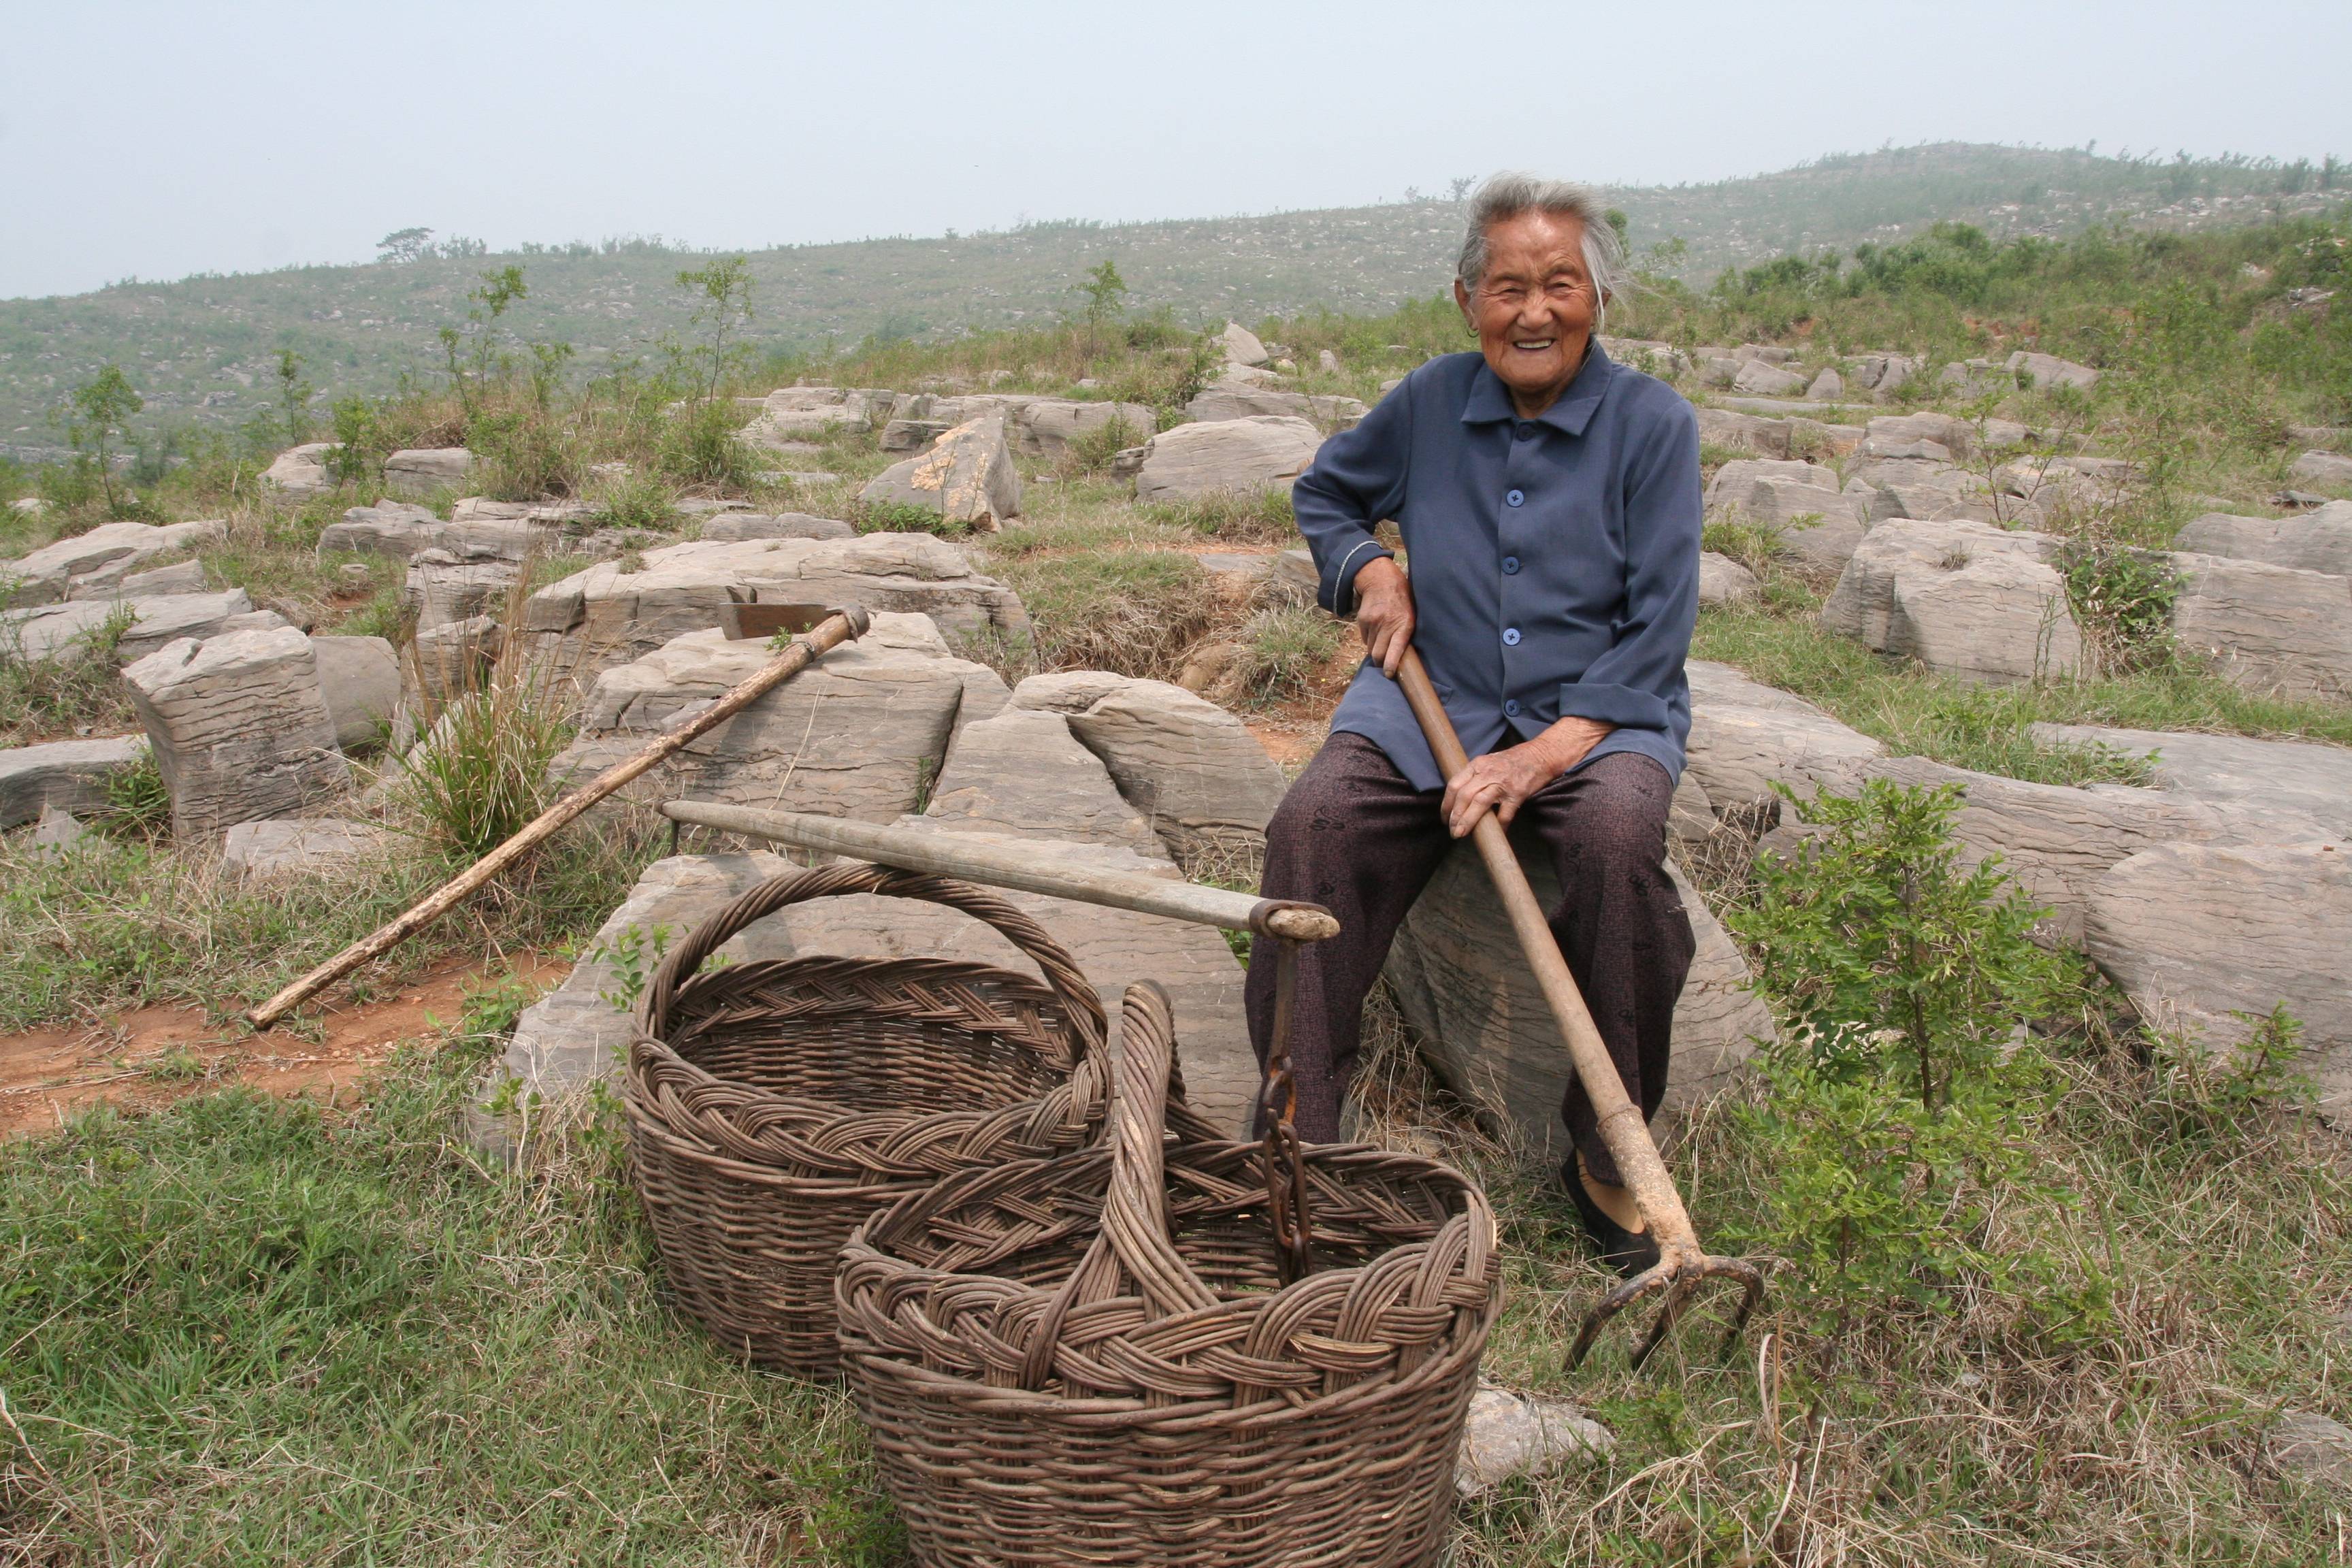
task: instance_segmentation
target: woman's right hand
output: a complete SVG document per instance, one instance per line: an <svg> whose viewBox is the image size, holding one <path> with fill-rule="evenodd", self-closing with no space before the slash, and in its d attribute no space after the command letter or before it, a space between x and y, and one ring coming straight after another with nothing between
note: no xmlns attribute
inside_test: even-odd
<svg viewBox="0 0 2352 1568"><path fill-rule="evenodd" d="M1393 679L1412 642L1415 626L1414 602L1406 574L1391 557L1377 557L1360 569L1352 582L1358 607L1356 622L1369 656L1380 664L1384 675Z"/></svg>

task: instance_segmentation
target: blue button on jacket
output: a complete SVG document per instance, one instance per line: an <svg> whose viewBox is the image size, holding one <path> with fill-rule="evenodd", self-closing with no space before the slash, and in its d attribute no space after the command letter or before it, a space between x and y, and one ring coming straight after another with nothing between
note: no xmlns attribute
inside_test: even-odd
<svg viewBox="0 0 2352 1568"><path fill-rule="evenodd" d="M1535 735L1566 714L1617 725L1586 759L1628 750L1653 757L1678 780L1690 721L1685 661L1696 617L1703 500L1695 412L1665 384L1610 361L1596 342L1570 387L1534 424L1534 438L1514 440L1516 416L1506 387L1476 353L1434 358L1406 376L1356 427L1328 439L1292 490L1298 524L1319 567L1319 602L1337 614L1352 610L1354 576L1369 560L1390 554L1370 531L1393 517L1403 537L1418 619L1415 642L1467 752L1474 757ZM1367 661L1339 708L1331 728L1372 739L1418 789L1441 788L1444 780L1398 687Z"/></svg>

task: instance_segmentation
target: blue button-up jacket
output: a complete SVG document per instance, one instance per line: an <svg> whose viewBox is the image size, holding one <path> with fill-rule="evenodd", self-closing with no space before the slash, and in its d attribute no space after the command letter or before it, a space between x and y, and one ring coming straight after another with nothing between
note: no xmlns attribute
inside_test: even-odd
<svg viewBox="0 0 2352 1568"><path fill-rule="evenodd" d="M1467 752L1473 757L1535 735L1566 714L1616 725L1586 760L1625 750L1651 756L1678 780L1690 721L1685 661L1696 617L1703 504L1696 416L1689 404L1664 383L1610 361L1595 341L1576 377L1551 407L1531 422L1517 419L1506 386L1476 353L1440 356L1412 372L1354 428L1328 439L1293 489L1294 511L1319 569L1319 602L1336 614L1353 609L1355 575L1369 560L1390 554L1370 531L1381 520L1395 519L1406 551L1417 617L1415 643ZM1444 780L1399 688L1367 660L1338 710L1331 729L1370 737L1418 789L1441 788Z"/></svg>

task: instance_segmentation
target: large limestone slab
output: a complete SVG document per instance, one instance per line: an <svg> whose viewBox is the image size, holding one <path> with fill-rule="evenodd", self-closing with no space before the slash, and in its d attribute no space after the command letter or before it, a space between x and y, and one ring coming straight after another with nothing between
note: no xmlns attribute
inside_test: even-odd
<svg viewBox="0 0 2352 1568"><path fill-rule="evenodd" d="M226 523L215 520L157 526L133 521L108 522L71 538L57 541L14 561L0 561L0 608L20 608L77 599L112 599L124 596L124 579L163 555L225 539Z"/></svg>
<svg viewBox="0 0 2352 1568"><path fill-rule="evenodd" d="M1860 500L1843 491L1833 469L1807 462L1739 459L1724 465L1708 489L1709 513L1759 523L1780 531L1780 542L1802 563L1816 570L1834 570L1854 552L1863 538L1869 513Z"/></svg>
<svg viewBox="0 0 2352 1568"><path fill-rule="evenodd" d="M88 817L107 805L109 780L141 764L148 752L143 737L124 736L99 739L63 741L0 750L0 828L11 828L37 820L52 808Z"/></svg>
<svg viewBox="0 0 2352 1568"><path fill-rule="evenodd" d="M863 503L914 507L936 514L948 522L968 524L986 531L995 531L1004 519L1019 516L1022 489L1001 417L990 415L944 431L927 452L892 466L865 487L859 496Z"/></svg>
<svg viewBox="0 0 2352 1568"><path fill-rule="evenodd" d="M1912 562L1898 566L1893 576L1893 608L1883 652L1913 657L1935 671L1979 683L2012 684L2072 676L2082 668L2083 640L2071 614L2063 581L2053 567L2018 553L1987 552L1966 558L1956 567L1941 563Z"/></svg>
<svg viewBox="0 0 2352 1568"><path fill-rule="evenodd" d="M1008 434L1022 455L1055 462L1070 456L1080 441L1109 439L1104 433L1115 424L1125 433L1120 447L1138 445L1150 438L1157 430L1156 414L1148 405L1039 397L1023 404L1007 420Z"/></svg>
<svg viewBox="0 0 2352 1568"><path fill-rule="evenodd" d="M2036 562L2049 560L2056 541L2041 533L2011 531L1986 523L1963 521L1896 520L1874 526L1846 564L1819 615L1823 629L1858 638L1874 649L1886 652L1895 633L1897 576L1906 570L1922 567L1955 570L1990 554L2017 554Z"/></svg>
<svg viewBox="0 0 2352 1568"><path fill-rule="evenodd" d="M225 872L256 880L329 873L380 851L391 837L385 828L334 818L283 818L241 823L228 830L222 842L221 861Z"/></svg>
<svg viewBox="0 0 2352 1568"><path fill-rule="evenodd" d="M1121 796L1102 762L1076 740L1060 713L1009 708L990 720L962 727L950 753L931 799L929 816L947 825L1010 837L1092 842L1129 849L1142 856L1165 858L1158 837L1143 816Z"/></svg>
<svg viewBox="0 0 2352 1568"><path fill-rule="evenodd" d="M2157 784L2162 789L2219 809L2237 837L2254 842L2289 843L2326 837L2352 837L2352 749L2322 742L2255 739L2242 736L2038 723L2030 731L2038 744L2103 746L2150 759Z"/></svg>
<svg viewBox="0 0 2352 1568"><path fill-rule="evenodd" d="M2174 547L2180 552L2257 562L2292 569L2352 576L2352 501L2336 501L2305 514L2283 518L2252 517L2220 512L2204 513L2184 527L2174 540Z"/></svg>
<svg viewBox="0 0 2352 1568"><path fill-rule="evenodd" d="M845 521L824 518L805 513L790 512L778 514L731 513L710 519L703 524L700 531L703 541L726 542L779 538L840 540L856 537L855 528Z"/></svg>
<svg viewBox="0 0 2352 1568"><path fill-rule="evenodd" d="M875 533L846 540L771 539L694 542L644 552L638 570L625 570L621 562L601 563L537 591L528 602L525 626L529 632L561 636L572 658L597 666L642 657L683 634L724 626L730 602L863 604L870 610L927 615L950 635L1024 631L1029 623L1017 595L1003 583L975 572L961 550L927 533Z"/></svg>
<svg viewBox="0 0 2352 1568"><path fill-rule="evenodd" d="M1255 416L1183 425L1151 437L1137 476L1137 498L1145 502L1182 500L1213 493L1243 493L1268 488L1286 489L1312 461L1323 437L1311 422L1291 416Z"/></svg>
<svg viewBox="0 0 2352 1568"><path fill-rule="evenodd" d="M488 513L478 506L468 515L444 521L424 506L386 500L373 507L349 509L341 521L323 529L316 551L322 563L338 554L375 554L404 563L426 551L442 550L462 560L520 562L556 552L561 546L562 529L517 506L512 516Z"/></svg>
<svg viewBox="0 0 2352 1568"><path fill-rule="evenodd" d="M401 698L402 682L399 658L389 640L376 636L319 636L310 639L318 662L322 694L336 731L338 745L347 752L381 742L388 732Z"/></svg>
<svg viewBox="0 0 2352 1568"><path fill-rule="evenodd" d="M423 496L439 489L461 488L471 475L476 457L467 448L460 447L405 449L390 453L383 466L384 487L395 495Z"/></svg>
<svg viewBox="0 0 2352 1568"><path fill-rule="evenodd" d="M264 487L297 500L334 489L334 481L325 466L327 456L336 448L336 443L304 443L280 452L259 476Z"/></svg>
<svg viewBox="0 0 2352 1568"><path fill-rule="evenodd" d="M1867 765L1885 755L1885 745L1797 700L1764 706L1748 706L1696 699L1686 748L1687 772L1696 779L1718 816L1762 807L1769 816L1778 799L1772 785L1784 784L1801 800L1826 787L1834 793L1850 793L1864 776Z"/></svg>
<svg viewBox="0 0 2352 1568"><path fill-rule="evenodd" d="M1287 786L1282 772L1236 716L1176 685L1096 671L1041 675L1025 679L1012 694L1012 706L1063 713L1072 734L1104 763L1123 796L1144 816L1173 853L1185 858L1231 845L1262 843L1265 827Z"/></svg>
<svg viewBox="0 0 2352 1568"><path fill-rule="evenodd" d="M970 688L1001 707L1005 689L987 668L948 657L943 645L891 645L886 626L837 648L806 671L697 740L675 759L632 786L633 794L653 800L681 797L887 823L918 807L924 788L935 778ZM687 634L637 660L602 671L583 705L577 737L553 764L554 774L580 782L641 749L653 736L763 668L773 657L763 639L729 641L717 629ZM921 617L883 616L877 621L919 621Z"/></svg>
<svg viewBox="0 0 2352 1568"><path fill-rule="evenodd" d="M2179 553L2171 557L2181 576L2172 626L2179 643L2210 658L2223 678L2252 689L2339 700L2352 694L2352 577L2194 553Z"/></svg>
<svg viewBox="0 0 2352 1568"><path fill-rule="evenodd" d="M1222 381L1208 386L1185 405L1185 414L1195 422L1215 422L1265 416L1303 418L1320 429L1335 432L1354 426L1369 410L1360 401L1348 396L1310 395Z"/></svg>
<svg viewBox="0 0 2352 1568"><path fill-rule="evenodd" d="M2232 847L2185 844L2152 847L2120 863L2098 879L2084 922L2086 949L2145 1016L2159 1026L2178 1027L2207 1048L2226 1049L2248 1036L2242 1014L2264 1015L2282 1002L2304 1025L2305 1068L2317 1080L2321 1110L2340 1122L2352 1115L2352 846L2333 840L2286 846Z"/></svg>
<svg viewBox="0 0 2352 1568"><path fill-rule="evenodd" d="M419 552L409 564L404 589L404 602L415 616L415 626L423 631L486 616L499 616L522 574L517 562L499 559L465 559L449 551L435 547Z"/></svg>
<svg viewBox="0 0 2352 1568"><path fill-rule="evenodd" d="M1559 1110L1575 1068L1475 851L1467 844L1455 847L1410 911L1383 971L1425 1056L1451 1088L1502 1122L1533 1154L1551 1162L1564 1156L1568 1143ZM1734 1083L1754 1051L1777 1037L1770 1009L1754 994L1743 957L1678 869L1671 868L1691 923L1697 950L1674 1018L1674 1050L1662 1120L1684 1118ZM1523 852L1520 859L1539 900L1549 909L1559 891L1547 854Z"/></svg>
<svg viewBox="0 0 2352 1568"><path fill-rule="evenodd" d="M284 620L271 612L257 611L242 588L215 593L150 595L121 600L76 600L0 614L0 647L28 661L72 659L89 647L116 616L127 616L129 623L113 647L117 662L131 662L182 637L205 638L226 632L284 626Z"/></svg>
<svg viewBox="0 0 2352 1568"><path fill-rule="evenodd" d="M307 636L289 626L172 643L124 668L123 680L144 728L173 803L174 834L190 838L216 833L244 821L298 815L303 807L348 785L350 777L320 688L316 655Z"/></svg>

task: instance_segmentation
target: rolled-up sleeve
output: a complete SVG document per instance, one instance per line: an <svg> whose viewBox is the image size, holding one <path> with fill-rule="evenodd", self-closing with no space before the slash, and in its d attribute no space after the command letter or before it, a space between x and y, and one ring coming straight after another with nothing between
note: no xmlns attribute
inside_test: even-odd
<svg viewBox="0 0 2352 1568"><path fill-rule="evenodd" d="M1377 541L1372 531L1381 521L1395 515L1404 503L1412 429L1411 398L1400 387L1372 408L1360 424L1324 441L1309 468L1296 480L1292 493L1294 513L1318 570L1318 604L1332 614L1346 615L1354 608L1354 577L1370 560L1393 557L1391 551Z"/></svg>
<svg viewBox="0 0 2352 1568"><path fill-rule="evenodd" d="M1560 687L1560 712L1624 728L1665 731L1671 726L1670 698L1679 688L1696 617L1700 544L1704 510L1696 417L1685 405L1678 419L1662 424L1629 458L1622 482L1626 540L1625 606L1610 647L1588 667L1580 679Z"/></svg>

